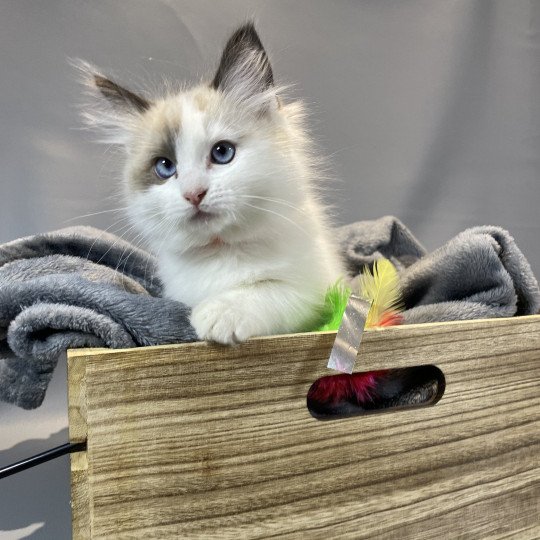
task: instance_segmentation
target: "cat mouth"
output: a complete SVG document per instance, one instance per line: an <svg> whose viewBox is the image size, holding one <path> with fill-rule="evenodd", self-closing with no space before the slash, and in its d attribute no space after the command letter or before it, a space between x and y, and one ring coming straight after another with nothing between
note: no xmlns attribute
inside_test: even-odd
<svg viewBox="0 0 540 540"><path fill-rule="evenodd" d="M211 219L216 217L216 214L211 212L205 211L198 209L196 209L190 218L191 221L197 222L202 221L206 222L210 220Z"/></svg>

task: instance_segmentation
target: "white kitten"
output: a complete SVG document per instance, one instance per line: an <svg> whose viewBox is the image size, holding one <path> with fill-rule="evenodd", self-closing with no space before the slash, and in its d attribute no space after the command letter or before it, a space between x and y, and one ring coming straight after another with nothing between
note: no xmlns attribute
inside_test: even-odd
<svg viewBox="0 0 540 540"><path fill-rule="evenodd" d="M108 141L120 144L126 149L125 192L131 218L156 251L166 295L193 307L191 321L200 338L230 344L256 336L306 330L317 321L327 288L344 274L325 219L324 210L315 193L314 184L318 177L318 160L310 154L310 142L302 126L302 109L299 103L283 104L278 97L267 55L252 24L247 24L235 32L226 45L217 73L211 82L150 102L94 72L88 72L88 80L100 102L98 107L86 114L87 121L105 130Z"/></svg>

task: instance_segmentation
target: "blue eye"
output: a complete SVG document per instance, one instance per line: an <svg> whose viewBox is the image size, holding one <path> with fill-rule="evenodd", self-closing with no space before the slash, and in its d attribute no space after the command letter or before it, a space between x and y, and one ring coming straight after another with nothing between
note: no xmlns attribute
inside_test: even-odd
<svg viewBox="0 0 540 540"><path fill-rule="evenodd" d="M172 161L164 157L160 157L155 160L154 165L154 171L159 178L163 179L167 179L175 175L177 171L176 166Z"/></svg>
<svg viewBox="0 0 540 540"><path fill-rule="evenodd" d="M213 145L211 150L210 157L212 162L218 164L227 164L231 162L235 155L235 146L231 142L225 141L220 141Z"/></svg>

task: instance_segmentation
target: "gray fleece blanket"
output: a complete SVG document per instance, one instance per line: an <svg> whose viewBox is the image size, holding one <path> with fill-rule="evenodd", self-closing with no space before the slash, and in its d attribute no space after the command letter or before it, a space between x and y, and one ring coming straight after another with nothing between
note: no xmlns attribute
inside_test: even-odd
<svg viewBox="0 0 540 540"><path fill-rule="evenodd" d="M0 399L27 409L37 408L42 402L59 354L69 348L84 347L120 348L194 341L197 337L189 322L189 309L179 303L162 297L162 285L156 277L156 262L153 256L113 235L90 227L74 227L20 239L0 246ZM404 315L406 323L536 314L540 307L540 292L528 262L507 232L497 227L478 227L464 231L435 252L428 254L404 225L392 216L377 220L360 222L337 229L336 234L350 275L354 276L377 258L386 257L393 261L400 271L406 309Z"/></svg>

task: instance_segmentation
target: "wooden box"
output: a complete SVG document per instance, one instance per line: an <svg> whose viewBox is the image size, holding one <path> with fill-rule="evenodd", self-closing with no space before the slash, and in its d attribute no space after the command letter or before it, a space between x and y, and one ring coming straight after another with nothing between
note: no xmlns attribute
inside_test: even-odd
<svg viewBox="0 0 540 540"><path fill-rule="evenodd" d="M435 406L329 421L315 420L306 409L306 395L312 382L331 372L325 368L335 333L314 333L262 338L231 348L201 343L123 350L78 350L69 352L69 388L70 440L87 442L87 451L72 455L73 538L201 538L205 539L278 538L320 539L399 538L513 538L540 538L540 392L540 316L516 318L405 326L366 331L357 362L357 371L434 364L446 375L446 391Z"/></svg>

